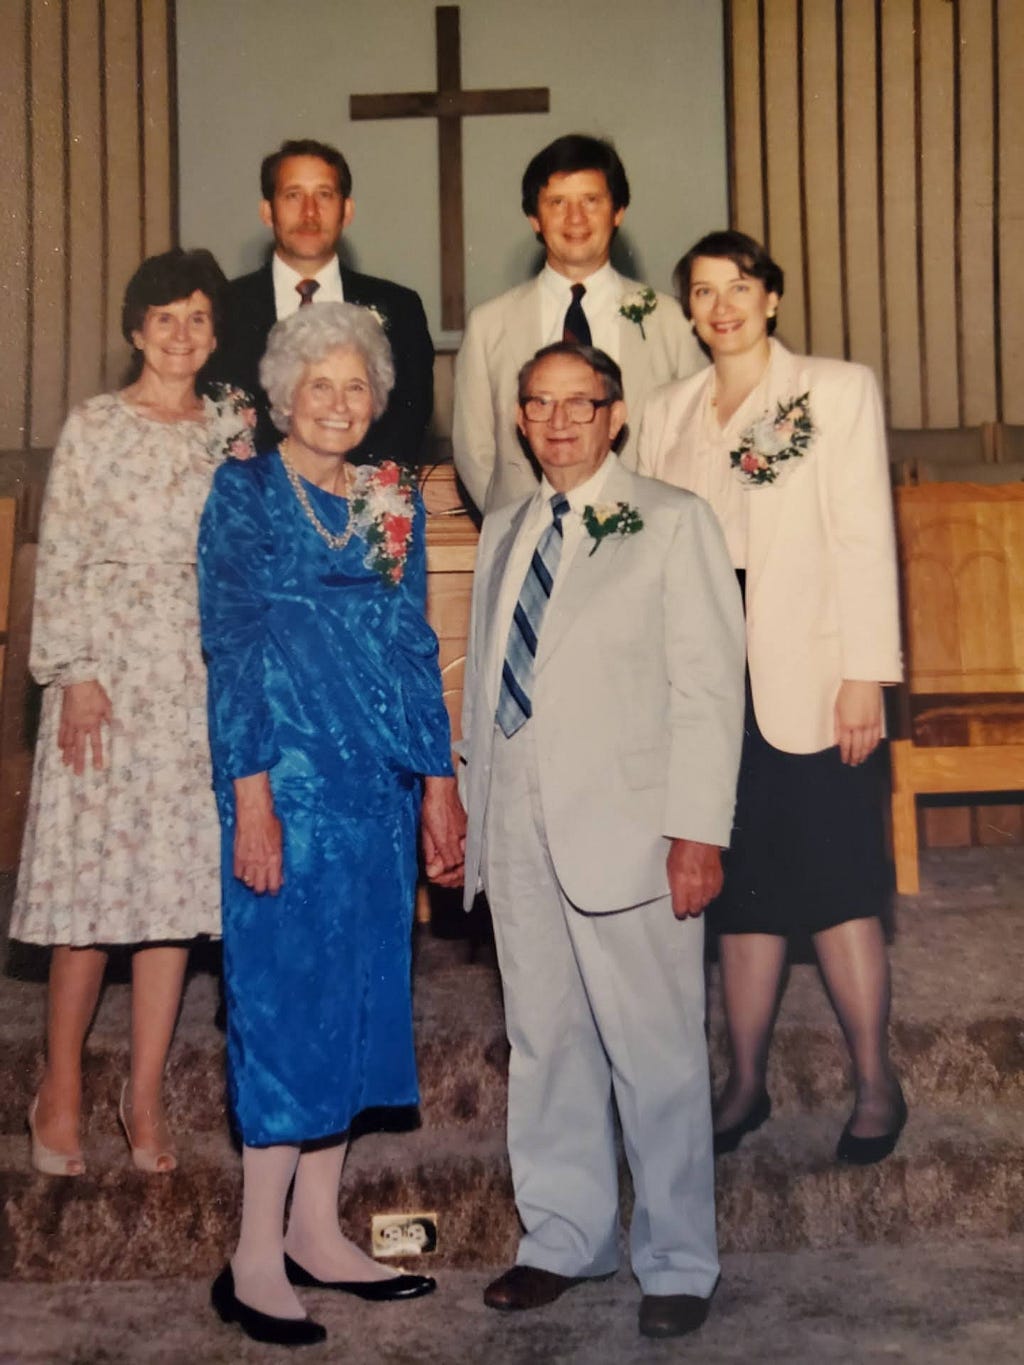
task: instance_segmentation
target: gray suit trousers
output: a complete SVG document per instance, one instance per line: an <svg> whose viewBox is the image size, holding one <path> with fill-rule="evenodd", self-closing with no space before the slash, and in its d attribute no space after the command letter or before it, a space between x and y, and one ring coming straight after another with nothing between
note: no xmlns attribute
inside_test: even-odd
<svg viewBox="0 0 1024 1365"><path fill-rule="evenodd" d="M635 1194L630 1240L632 1266L644 1293L710 1295L718 1276L708 1062L704 1025L703 920L676 921L667 896L618 913L589 915L570 903L561 890L546 837L531 723L510 739L496 733L482 873L493 915L510 1045L508 1142L517 1206L525 1229L517 1261L572 1277L613 1272L619 1259L619 1205L613 1099L618 1111Z"/></svg>

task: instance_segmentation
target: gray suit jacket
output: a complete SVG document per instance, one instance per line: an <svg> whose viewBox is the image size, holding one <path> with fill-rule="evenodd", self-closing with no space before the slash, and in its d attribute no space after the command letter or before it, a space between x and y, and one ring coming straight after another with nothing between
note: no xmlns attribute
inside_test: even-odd
<svg viewBox="0 0 1024 1365"><path fill-rule="evenodd" d="M541 628L532 699L541 792L547 837L560 884L572 902L587 912L613 912L667 895L668 838L681 837L725 846L729 844L741 744L744 697L744 625L739 590L716 519L703 499L627 471L615 461L604 489L603 502L625 501L640 512L644 528L628 537L608 536L591 555L586 537L564 573ZM468 906L480 877L484 821L489 802L503 799L490 785L498 680L491 668L496 604L508 557L530 500L525 498L485 518L477 557L464 692L461 784L468 813L466 880Z"/></svg>
<svg viewBox="0 0 1024 1365"><path fill-rule="evenodd" d="M453 438L454 461L459 475L477 508L490 513L536 488L539 475L519 444L515 419L518 370L541 347L541 278L537 276L471 311L456 363ZM623 372L626 404L630 417L630 431L623 453L632 450L647 394L660 385L689 376L705 363L677 301L659 293L655 309L643 321L643 326L619 317L619 363ZM643 287L638 282L619 276L623 295Z"/></svg>

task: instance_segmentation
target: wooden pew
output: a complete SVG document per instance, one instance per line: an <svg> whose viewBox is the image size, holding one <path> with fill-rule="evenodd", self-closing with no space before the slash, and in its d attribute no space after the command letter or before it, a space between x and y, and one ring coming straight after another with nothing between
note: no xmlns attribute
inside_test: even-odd
<svg viewBox="0 0 1024 1365"><path fill-rule="evenodd" d="M918 795L1024 791L1024 484L988 485L937 483L896 489L907 664L906 736L891 743L893 839L898 892L913 894L919 890L916 800Z"/></svg>

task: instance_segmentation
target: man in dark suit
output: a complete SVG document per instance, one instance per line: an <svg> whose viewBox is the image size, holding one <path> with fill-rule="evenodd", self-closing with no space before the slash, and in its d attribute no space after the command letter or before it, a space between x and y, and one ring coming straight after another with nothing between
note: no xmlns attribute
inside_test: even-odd
<svg viewBox="0 0 1024 1365"><path fill-rule="evenodd" d="M371 308L383 325L393 352L396 382L386 411L371 427L365 440L349 458L355 463L391 459L411 464L418 460L433 404L433 350L421 301L416 292L392 282L352 271L340 264L336 250L344 229L351 223L354 211L351 172L342 154L329 145L308 139L286 141L278 151L266 157L261 165L261 221L274 233L275 249L263 268L229 282L227 300L227 324L211 367L214 377L242 387L257 397L257 450L275 446L280 435L271 421L266 396L259 384L258 367L273 323L305 305L341 300Z"/></svg>

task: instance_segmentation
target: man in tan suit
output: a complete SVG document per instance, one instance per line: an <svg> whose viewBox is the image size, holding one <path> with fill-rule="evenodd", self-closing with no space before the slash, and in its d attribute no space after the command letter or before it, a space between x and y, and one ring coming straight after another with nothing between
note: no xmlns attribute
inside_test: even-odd
<svg viewBox="0 0 1024 1365"><path fill-rule="evenodd" d="M646 395L657 386L692 374L705 363L677 301L620 274L610 265L611 244L631 198L623 162L610 143L575 133L558 139L532 158L522 180L522 206L532 228L545 246L546 262L539 275L471 311L456 364L453 444L455 467L472 500L482 512L489 512L537 488L537 470L517 437L515 406L516 385L519 368L541 347L557 341L572 340L600 348L621 366L631 425L621 448L632 451Z"/></svg>

